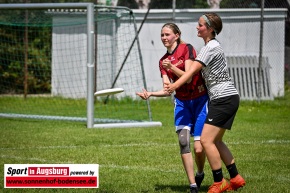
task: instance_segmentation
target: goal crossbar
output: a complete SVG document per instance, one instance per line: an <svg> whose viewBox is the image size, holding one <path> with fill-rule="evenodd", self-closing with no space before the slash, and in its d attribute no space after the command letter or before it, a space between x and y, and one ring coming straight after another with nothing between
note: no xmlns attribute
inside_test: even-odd
<svg viewBox="0 0 290 193"><path fill-rule="evenodd" d="M94 53L95 49L94 41L95 35L95 22L94 18L95 10L95 5L92 3L27 3L25 4L1 4L0 9L12 10L19 9L55 9L85 9L87 24L86 34L87 38L86 44L87 46L86 50L87 54L86 57L87 85L86 104L87 102L86 108L87 118L76 117L52 116L46 116L46 119L55 119L79 121L86 121L87 124L87 128L97 128L126 127L144 127L159 126L163 125L159 122L147 121L133 121L127 120L128 123L124 123L120 124L117 120L116 123L96 124L94 123L99 121L94 118L94 105L95 101L94 94L96 82L95 81L95 57ZM11 116L15 117L34 118L41 118L46 115L29 115L13 113L9 114L3 114L1 113L0 117L7 117Z"/></svg>

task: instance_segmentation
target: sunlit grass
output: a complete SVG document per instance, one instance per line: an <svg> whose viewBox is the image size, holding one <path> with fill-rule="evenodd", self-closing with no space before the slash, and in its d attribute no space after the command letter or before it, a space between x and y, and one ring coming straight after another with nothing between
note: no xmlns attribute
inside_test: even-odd
<svg viewBox="0 0 290 193"><path fill-rule="evenodd" d="M162 127L141 128L87 129L85 123L79 122L12 119L0 118L1 137L0 148L1 155L0 160L1 165L8 164L60 164L64 163L81 164L91 163L100 165L100 187L96 189L5 189L5 192L39 192L43 193L58 192L70 192L129 193L160 192L164 193L179 192L188 192L188 182L182 166L173 121L173 105L170 98L150 101L154 119L163 123ZM286 96L272 101L253 102L249 101L242 101L231 131L226 132L224 139L235 157L239 172L245 177L247 184L240 192L249 193L289 193L290 175L290 153L289 149L290 143L290 94L286 91ZM206 175L200 191L205 193L213 181L210 166L206 162L205 171ZM222 167L225 177L229 177L226 168ZM4 172L2 166L0 173ZM2 190L5 185L1 184Z"/></svg>

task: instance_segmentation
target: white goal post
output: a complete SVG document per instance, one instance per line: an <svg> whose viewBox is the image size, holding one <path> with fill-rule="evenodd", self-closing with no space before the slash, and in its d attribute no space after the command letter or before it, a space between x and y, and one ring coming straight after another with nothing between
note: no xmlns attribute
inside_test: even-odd
<svg viewBox="0 0 290 193"><path fill-rule="evenodd" d="M15 10L21 10L25 12L26 17L21 24L10 21L0 21L0 25L16 28L20 26L25 37L34 30L37 33L35 28L45 22L38 21L35 23L29 24L34 19L29 19L28 11L43 10L50 18L49 24L52 35L51 49L49 54L39 53L38 60L47 62L51 61L51 65L46 73L51 73L51 91L46 91L43 95L42 91L30 89L24 90L28 85L20 85L22 91L16 90L11 91L9 87L1 88L1 97L8 101L12 101L16 100L16 105L12 108L8 105L0 107L0 116L5 117L82 121L86 121L87 128L113 128L136 127L150 127L161 126L163 123L153 121L152 118L149 101L142 101L136 97L135 92L146 87L145 78L136 25L132 11L127 8L109 7L102 7L89 3L29 3L25 4L0 4L0 11ZM29 69L32 65L39 66L44 65L41 63L30 63L31 59L29 54L31 49L35 53L37 48L26 49L32 45L28 37L21 47L24 61L23 65L29 65L28 69L20 70L26 72L28 76L24 73L24 80L28 79L28 84L31 75ZM49 103L49 107L48 114L38 114L42 108L38 108L26 107L17 104L22 96L27 101L25 105L30 104L38 105L46 109L42 105L47 102L64 101L62 108L69 106L74 110L69 109L61 113L57 108L53 109L54 103ZM120 94L107 97L95 97L94 93L98 90L113 88L120 87L124 88L124 92ZM77 112L79 106L74 107L70 100L79 104L81 108L84 100L86 103L86 114L84 118L81 113ZM130 39L126 39L132 32L128 27L126 34L122 31L125 24L131 23L135 33ZM140 114L133 111L137 109L144 111L147 116L144 121L144 116L135 118L132 116ZM125 9L131 13L129 17L133 20L123 19L123 16L128 13L116 11L118 9ZM14 65L14 63L22 63L16 57L7 65ZM137 40L134 44L134 53L129 49L136 35ZM106 114L101 114L106 108L109 112ZM116 112L120 113L115 117L111 116ZM41 101L39 104L34 102L39 99ZM45 54L47 58L39 59ZM108 105L103 103L109 99ZM123 101L129 101L129 106ZM5 62L12 60L9 57ZM125 42L127 47L122 47ZM96 114L101 117L95 118ZM20 72L18 76L23 76ZM15 107L15 111L11 110ZM114 105L112 108L110 104Z"/></svg>

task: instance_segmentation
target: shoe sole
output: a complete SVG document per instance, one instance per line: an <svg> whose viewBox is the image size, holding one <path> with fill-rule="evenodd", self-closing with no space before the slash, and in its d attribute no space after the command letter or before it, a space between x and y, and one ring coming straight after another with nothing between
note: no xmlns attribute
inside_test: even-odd
<svg viewBox="0 0 290 193"><path fill-rule="evenodd" d="M241 189L246 185L244 183L243 185L239 187L236 189L227 190L227 192L236 191L240 190Z"/></svg>

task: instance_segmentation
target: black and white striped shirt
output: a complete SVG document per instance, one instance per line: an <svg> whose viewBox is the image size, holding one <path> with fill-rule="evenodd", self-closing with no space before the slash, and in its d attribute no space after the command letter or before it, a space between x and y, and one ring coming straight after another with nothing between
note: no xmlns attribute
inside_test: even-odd
<svg viewBox="0 0 290 193"><path fill-rule="evenodd" d="M199 62L203 65L202 72L208 90L208 94L211 100L228 96L238 94L237 89L236 89L227 69L227 65L224 53L222 48L220 44L216 39L212 39L203 47L198 55L195 60Z"/></svg>

